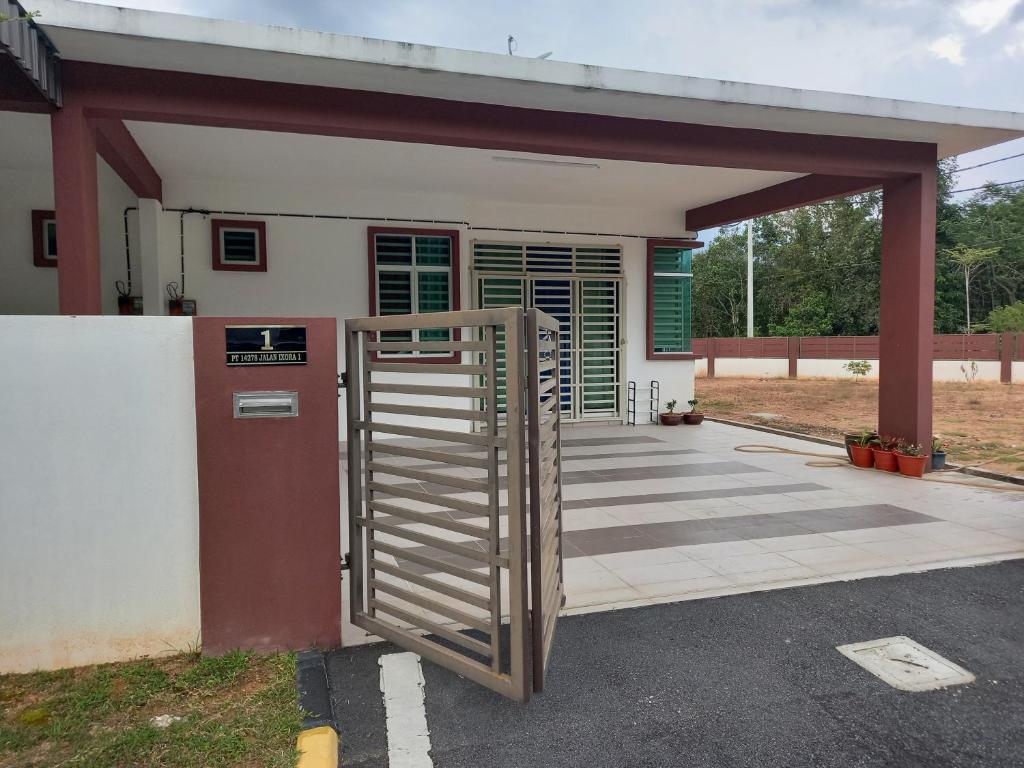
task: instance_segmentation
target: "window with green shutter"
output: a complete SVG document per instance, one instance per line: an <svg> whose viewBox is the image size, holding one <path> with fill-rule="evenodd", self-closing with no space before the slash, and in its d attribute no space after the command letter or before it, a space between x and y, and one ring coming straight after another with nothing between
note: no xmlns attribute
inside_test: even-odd
<svg viewBox="0 0 1024 768"><path fill-rule="evenodd" d="M691 297L692 289L692 251L703 244L690 241L675 241L653 240L648 242L648 311L647 344L648 359L692 359L692 340L691 333L692 311Z"/></svg>
<svg viewBox="0 0 1024 768"><path fill-rule="evenodd" d="M454 231L391 229L371 227L369 231L371 303L371 312L380 316L452 311L459 309L458 288L458 233ZM409 331L385 331L380 334L381 341L446 341L451 339L452 330L447 327ZM429 357L434 360L451 356L446 352L416 352L396 352L390 355Z"/></svg>

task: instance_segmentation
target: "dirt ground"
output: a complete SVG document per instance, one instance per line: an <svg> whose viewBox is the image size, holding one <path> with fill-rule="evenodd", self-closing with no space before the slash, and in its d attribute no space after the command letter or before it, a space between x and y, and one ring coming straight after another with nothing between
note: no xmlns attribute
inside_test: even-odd
<svg viewBox="0 0 1024 768"><path fill-rule="evenodd" d="M818 379L760 379L717 377L697 379L696 390L701 409L708 415L842 440L842 433L877 427L877 381ZM956 383L936 382L934 386L934 430L948 445L950 461L960 464L984 464L985 468L1024 476L1024 386L993 383ZM987 461L1019 452L1016 458ZM754 413L773 415L780 418L754 417Z"/></svg>

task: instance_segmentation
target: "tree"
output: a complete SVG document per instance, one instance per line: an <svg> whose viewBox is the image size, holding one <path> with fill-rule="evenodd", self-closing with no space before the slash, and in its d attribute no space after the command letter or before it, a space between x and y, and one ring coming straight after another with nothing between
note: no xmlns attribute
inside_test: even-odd
<svg viewBox="0 0 1024 768"><path fill-rule="evenodd" d="M962 271L964 279L966 320L966 333L971 333L971 305L970 289L971 281L978 271L991 262L994 256L999 252L999 248L976 248L960 244L948 250L948 256Z"/></svg>
<svg viewBox="0 0 1024 768"><path fill-rule="evenodd" d="M882 193L871 192L758 218L755 222L755 314L757 334L800 331L846 335L873 335L879 332L882 208ZM956 160L939 162L936 234L935 331L940 334L962 332L966 316L985 318L994 310L1024 298L1024 187L990 185L967 199L951 194L956 185ZM705 251L694 255L694 335L737 336L745 334L745 233L737 227L724 227ZM998 251L968 275L970 304L968 308L963 266L957 262L965 249Z"/></svg>
<svg viewBox="0 0 1024 768"><path fill-rule="evenodd" d="M810 293L798 304L790 309L784 322L780 324L771 324L769 328L771 336L804 336L831 335L833 330L833 321L829 309L828 297L823 292L815 291Z"/></svg>
<svg viewBox="0 0 1024 768"><path fill-rule="evenodd" d="M986 323L987 330L996 333L1024 333L1024 301L1019 301L1014 304L998 308L989 313Z"/></svg>

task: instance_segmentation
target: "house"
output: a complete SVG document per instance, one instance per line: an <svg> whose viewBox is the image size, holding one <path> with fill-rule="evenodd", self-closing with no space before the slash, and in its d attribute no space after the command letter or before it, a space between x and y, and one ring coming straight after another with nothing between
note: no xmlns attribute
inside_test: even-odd
<svg viewBox="0 0 1024 768"><path fill-rule="evenodd" d="M560 320L569 341L562 354L564 416L571 421L622 421L628 381L660 381L663 400L692 398L695 357L691 348L690 261L702 229L878 187L884 193L880 429L924 443L931 437L931 358L936 160L1024 136L1024 115L586 66L55 0L36 0L36 22L6 26L0 49L0 314L168 314L350 317L513 305L538 306ZM423 354L425 382L439 357Z"/></svg>

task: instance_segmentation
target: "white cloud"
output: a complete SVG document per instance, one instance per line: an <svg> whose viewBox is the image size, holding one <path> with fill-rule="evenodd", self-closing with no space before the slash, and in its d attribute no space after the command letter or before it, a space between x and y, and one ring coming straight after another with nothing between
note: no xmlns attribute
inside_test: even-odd
<svg viewBox="0 0 1024 768"><path fill-rule="evenodd" d="M987 33L1006 20L1019 0L969 0L959 4L957 8L958 14L963 21L980 32Z"/></svg>
<svg viewBox="0 0 1024 768"><path fill-rule="evenodd" d="M928 50L935 56L957 65L963 65L965 61L963 54L964 41L959 35L951 34L942 37L934 41L928 46Z"/></svg>

